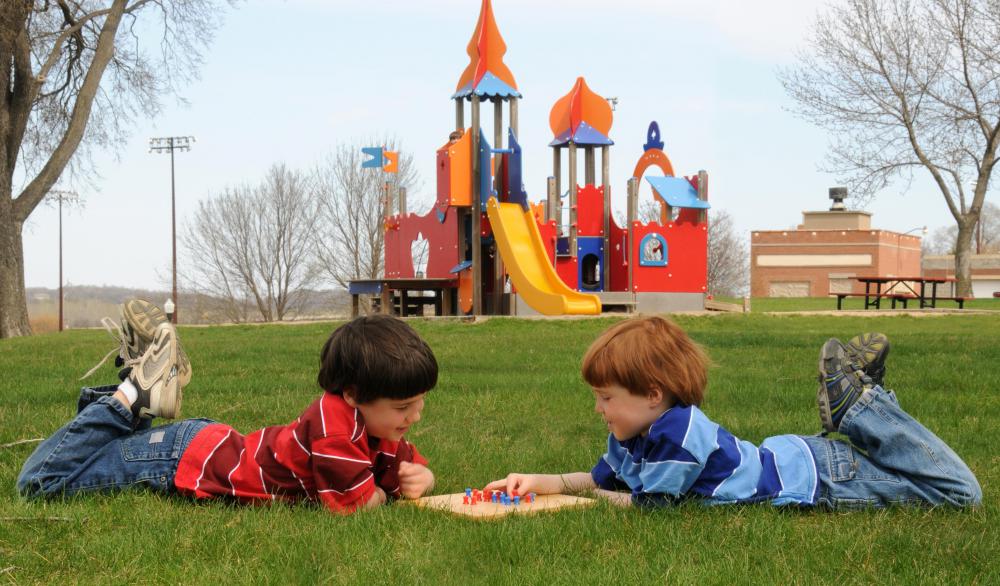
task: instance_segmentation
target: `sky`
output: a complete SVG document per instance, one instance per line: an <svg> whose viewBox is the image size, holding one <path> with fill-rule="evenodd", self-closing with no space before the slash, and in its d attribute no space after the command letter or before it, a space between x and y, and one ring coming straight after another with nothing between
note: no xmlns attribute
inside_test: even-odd
<svg viewBox="0 0 1000 586"><path fill-rule="evenodd" d="M454 123L454 103L449 99L468 60L465 49L478 19L480 0L384 0L380 2L346 2L338 0L250 0L228 10L200 69L200 78L180 91L187 105L171 101L158 118L138 122L124 150L97 155L96 188L79 189L84 205L63 212L64 279L67 283L169 289L171 250L169 156L147 153L150 136L196 136L192 151L175 154L178 234L201 202L231 186L258 182L273 163L308 170L341 144L360 144L370 136L393 135L413 158L423 183L407 197L428 206L434 197L435 150L446 142ZM523 96L519 104L519 141L523 150L524 182L530 201L542 201L551 167L549 111L581 75L598 95L618 98L611 135L611 185L614 210L624 215L626 182L641 152L650 120L659 122L666 152L679 176L709 172L711 206L729 213L743 237L754 230L787 229L801 223L803 211L828 209L827 188L837 185L836 177L821 171L830 138L825 133L789 112L792 105L775 73L793 64L796 51L805 49L811 25L824 3L816 0L768 0L765 4L733 0L672 1L660 0L493 0L494 15L507 47L505 58ZM906 232L925 225L931 230L954 223L940 194L920 176L911 186L901 183L886 190L863 209L873 213L873 228ZM24 229L25 280L28 287L58 287L58 213L43 204L32 214ZM652 198L646 185L640 198ZM491 136L492 120L483 123Z"/></svg>

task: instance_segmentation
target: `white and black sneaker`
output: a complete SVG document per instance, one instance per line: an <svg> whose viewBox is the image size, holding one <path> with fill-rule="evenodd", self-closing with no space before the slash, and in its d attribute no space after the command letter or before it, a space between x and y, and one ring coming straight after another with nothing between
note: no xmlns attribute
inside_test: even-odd
<svg viewBox="0 0 1000 586"><path fill-rule="evenodd" d="M100 320L111 336L118 344L118 348L111 350L103 359L81 378L81 380L90 376L116 352L115 366L122 369L119 375L120 380L127 378L129 370L137 364L154 338L157 327L161 324L169 322L165 313L157 306L145 300L133 298L120 305L120 321L117 323L106 317ZM192 372L190 362L182 347L177 341L178 358L177 363L181 386L185 386L190 382Z"/></svg>
<svg viewBox="0 0 1000 586"><path fill-rule="evenodd" d="M180 413L183 385L179 375L178 362L178 338L173 325L165 321L157 326L152 341L131 371L128 376L138 393L138 397L131 407L134 418L151 419L155 417L176 418Z"/></svg>

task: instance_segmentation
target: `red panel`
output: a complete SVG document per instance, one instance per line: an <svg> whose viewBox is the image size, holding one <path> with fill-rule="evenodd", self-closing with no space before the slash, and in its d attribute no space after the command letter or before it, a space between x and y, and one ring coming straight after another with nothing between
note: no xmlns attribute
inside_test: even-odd
<svg viewBox="0 0 1000 586"><path fill-rule="evenodd" d="M603 188L590 185L578 189L577 206L578 237L596 236L603 236L603 213L604 201Z"/></svg>
<svg viewBox="0 0 1000 586"><path fill-rule="evenodd" d="M578 290L578 275L579 275L577 259L573 257L559 257L556 266L557 273L566 285L572 289Z"/></svg>
<svg viewBox="0 0 1000 586"><path fill-rule="evenodd" d="M606 255L609 277L607 291L628 291L628 276L627 253L628 247L626 230L617 226L612 216L610 223L609 250Z"/></svg>
<svg viewBox="0 0 1000 586"><path fill-rule="evenodd" d="M459 263L457 213L455 208L447 208L444 224L438 220L437 210L433 209L424 216L409 214L402 218L396 217L389 222L390 226L397 225L396 229L387 229L385 247L385 278L414 278L414 272L411 245L421 236L428 241L428 259L425 277L430 278L456 278L449 271Z"/></svg>
<svg viewBox="0 0 1000 586"><path fill-rule="evenodd" d="M557 235L557 231L556 222L553 220L545 223L538 223L538 227L541 239L546 248L546 252L550 261L554 264Z"/></svg>
<svg viewBox="0 0 1000 586"><path fill-rule="evenodd" d="M451 172L451 161L448 151L448 145L437 151L437 196L436 207L442 209L448 205L451 194L450 184Z"/></svg>
<svg viewBox="0 0 1000 586"><path fill-rule="evenodd" d="M633 263L633 289L638 292L681 292L704 293L707 288L707 225L688 222L678 222L662 226L654 222L646 225L636 222L634 226L634 245L630 255ZM639 262L640 246L643 237L654 232L663 236L667 244L667 253L668 265L663 267L641 266Z"/></svg>

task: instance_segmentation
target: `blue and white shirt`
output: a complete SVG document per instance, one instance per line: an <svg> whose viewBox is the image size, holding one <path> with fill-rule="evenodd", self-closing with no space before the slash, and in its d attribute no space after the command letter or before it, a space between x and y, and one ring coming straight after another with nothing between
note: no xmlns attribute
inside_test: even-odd
<svg viewBox="0 0 1000 586"><path fill-rule="evenodd" d="M747 503L769 500L775 505L811 505L815 503L818 483L816 465L810 449L800 436L784 435L767 438L758 447L749 442L740 440L711 420L696 406L676 406L664 412L651 426L648 433L620 442L610 433L607 450L590 473L598 487L610 490L631 488L633 503L640 505L666 505L688 496L700 497L709 504Z"/></svg>

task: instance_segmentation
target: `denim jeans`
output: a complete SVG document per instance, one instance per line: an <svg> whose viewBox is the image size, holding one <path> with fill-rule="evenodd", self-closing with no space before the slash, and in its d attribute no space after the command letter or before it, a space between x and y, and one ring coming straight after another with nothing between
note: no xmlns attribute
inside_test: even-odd
<svg viewBox="0 0 1000 586"><path fill-rule="evenodd" d="M850 439L851 444L818 436L804 437L815 457L819 476L818 505L838 509L881 507L902 504L970 506L981 503L982 491L974 475L960 457L939 438L902 410L893 392L877 386L862 395L843 417L839 431Z"/></svg>
<svg viewBox="0 0 1000 586"><path fill-rule="evenodd" d="M133 416L129 409L112 397L117 387L113 386L81 389L77 416L40 444L25 463L17 480L17 491L28 498L67 495L85 491L110 491L133 487L146 487L163 492L174 492L173 481L181 456L196 434L212 421L199 419L186 420L153 428L148 420L141 420L133 430Z"/></svg>

